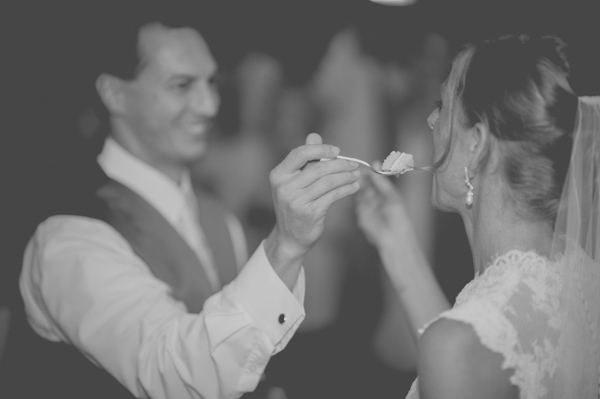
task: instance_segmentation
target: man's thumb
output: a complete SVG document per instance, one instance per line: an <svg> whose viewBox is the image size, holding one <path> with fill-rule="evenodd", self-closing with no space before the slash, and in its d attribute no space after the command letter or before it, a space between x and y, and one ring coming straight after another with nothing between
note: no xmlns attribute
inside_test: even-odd
<svg viewBox="0 0 600 399"><path fill-rule="evenodd" d="M312 144L321 144L323 143L322 139L320 135L316 133L310 133L307 137L306 139L306 143L307 145Z"/></svg>

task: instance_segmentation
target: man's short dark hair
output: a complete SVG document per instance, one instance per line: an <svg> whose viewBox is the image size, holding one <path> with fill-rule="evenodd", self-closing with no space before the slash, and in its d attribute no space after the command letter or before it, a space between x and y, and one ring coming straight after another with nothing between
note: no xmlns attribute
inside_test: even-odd
<svg viewBox="0 0 600 399"><path fill-rule="evenodd" d="M165 2L128 0L119 3L113 12L106 13L113 15L106 23L103 31L99 33L99 46L96 56L97 60L96 67L97 75L105 73L127 80L134 79L143 66L139 46L139 35L142 28L154 24L159 24L168 28L190 27L197 29L200 22L199 7L195 7L189 2Z"/></svg>

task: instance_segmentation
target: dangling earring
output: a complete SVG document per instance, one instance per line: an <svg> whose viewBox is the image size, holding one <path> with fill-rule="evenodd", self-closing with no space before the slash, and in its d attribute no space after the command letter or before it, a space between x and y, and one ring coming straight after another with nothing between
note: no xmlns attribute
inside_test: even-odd
<svg viewBox="0 0 600 399"><path fill-rule="evenodd" d="M473 187L470 180L467 167L465 167L465 185L467 186L468 190L466 198L466 206L469 210L472 207L474 198Z"/></svg>

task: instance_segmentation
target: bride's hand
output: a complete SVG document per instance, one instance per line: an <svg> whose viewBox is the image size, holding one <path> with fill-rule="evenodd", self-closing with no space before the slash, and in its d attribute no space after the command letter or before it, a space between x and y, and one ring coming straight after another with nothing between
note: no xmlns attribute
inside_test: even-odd
<svg viewBox="0 0 600 399"><path fill-rule="evenodd" d="M414 230L409 219L404 201L399 191L388 177L370 173L365 175L361 184L361 188L356 197L356 209L359 226L369 241L378 248L382 249L402 243L407 234L414 236Z"/></svg>

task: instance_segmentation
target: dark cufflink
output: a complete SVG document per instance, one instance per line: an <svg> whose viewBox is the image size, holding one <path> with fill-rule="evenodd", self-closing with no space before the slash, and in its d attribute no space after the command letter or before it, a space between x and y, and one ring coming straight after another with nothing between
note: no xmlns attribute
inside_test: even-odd
<svg viewBox="0 0 600 399"><path fill-rule="evenodd" d="M280 314L278 320L280 324L284 324L286 321L286 316L284 314Z"/></svg>

